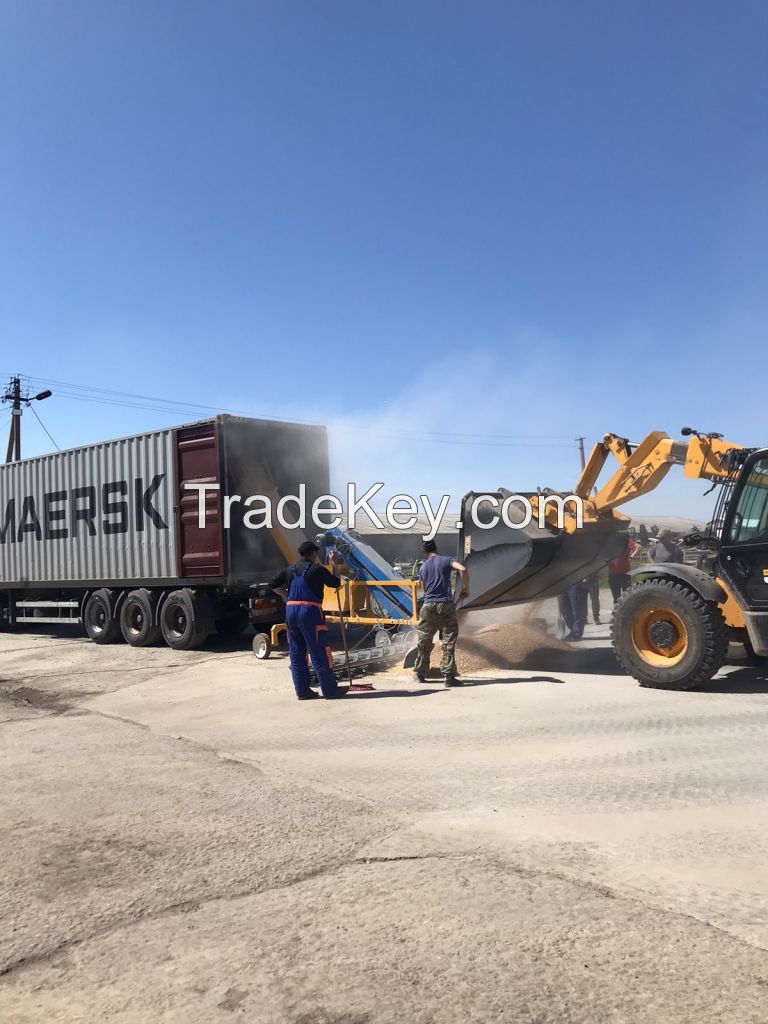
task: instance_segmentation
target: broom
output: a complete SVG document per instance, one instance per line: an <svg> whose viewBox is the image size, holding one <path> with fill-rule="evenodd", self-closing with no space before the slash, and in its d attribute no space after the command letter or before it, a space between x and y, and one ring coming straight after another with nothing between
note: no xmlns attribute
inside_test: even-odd
<svg viewBox="0 0 768 1024"><path fill-rule="evenodd" d="M345 654L345 661L349 685L348 692L352 693L357 692L368 692L374 690L373 684L369 682L364 682L354 683L352 675L349 660L349 653L345 619L341 608L340 591L340 587L336 590L338 610L340 622L343 645Z"/></svg>

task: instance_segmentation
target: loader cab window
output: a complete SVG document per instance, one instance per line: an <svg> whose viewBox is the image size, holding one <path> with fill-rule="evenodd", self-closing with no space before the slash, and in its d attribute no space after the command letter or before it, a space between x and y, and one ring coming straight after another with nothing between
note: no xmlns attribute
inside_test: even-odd
<svg viewBox="0 0 768 1024"><path fill-rule="evenodd" d="M747 467L746 474L729 527L727 540L729 544L768 542L768 457L763 456Z"/></svg>

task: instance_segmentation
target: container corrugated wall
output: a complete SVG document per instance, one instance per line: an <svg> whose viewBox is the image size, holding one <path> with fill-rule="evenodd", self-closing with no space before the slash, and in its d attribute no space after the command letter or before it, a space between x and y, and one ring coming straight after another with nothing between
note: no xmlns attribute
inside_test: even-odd
<svg viewBox="0 0 768 1024"><path fill-rule="evenodd" d="M174 512L174 459L172 430L163 430L0 466L0 581L7 583L142 579L176 578L176 528ZM66 531L66 536L55 536L56 531Z"/></svg>

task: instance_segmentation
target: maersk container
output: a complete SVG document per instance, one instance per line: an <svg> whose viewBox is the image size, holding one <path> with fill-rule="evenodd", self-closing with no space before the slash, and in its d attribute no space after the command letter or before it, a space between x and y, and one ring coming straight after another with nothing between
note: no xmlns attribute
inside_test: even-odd
<svg viewBox="0 0 768 1024"><path fill-rule="evenodd" d="M195 646L211 630L234 631L253 592L286 564L299 538L276 530L247 528L245 498L258 494L272 499L304 492L307 508L330 488L326 428L221 415L205 421L114 440L0 466L0 623L83 621L90 636L99 642L115 640L121 630L125 639L138 645L156 641L161 633L173 647ZM205 527L199 528L199 488L202 484L219 486L207 491ZM237 495L243 500L231 503L229 528L224 529L224 498Z"/></svg>

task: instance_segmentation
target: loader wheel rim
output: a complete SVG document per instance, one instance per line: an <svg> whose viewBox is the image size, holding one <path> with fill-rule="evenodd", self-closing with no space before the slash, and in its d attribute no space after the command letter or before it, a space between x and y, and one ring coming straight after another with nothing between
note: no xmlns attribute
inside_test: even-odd
<svg viewBox="0 0 768 1024"><path fill-rule="evenodd" d="M688 632L681 618L670 609L650 607L639 612L632 626L632 640L637 653L646 663L654 667L663 667L667 668L680 662L688 649Z"/></svg>

